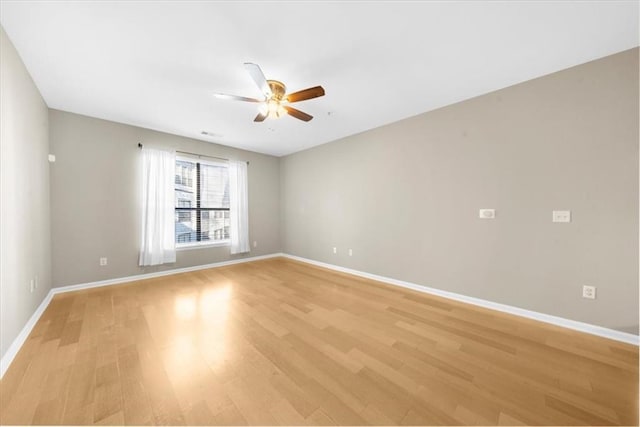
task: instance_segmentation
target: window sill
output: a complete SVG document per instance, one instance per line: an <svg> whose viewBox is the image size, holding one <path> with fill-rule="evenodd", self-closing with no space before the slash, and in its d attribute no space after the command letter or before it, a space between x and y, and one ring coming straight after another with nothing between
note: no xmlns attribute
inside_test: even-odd
<svg viewBox="0 0 640 427"><path fill-rule="evenodd" d="M212 243L210 242L190 244L176 246L176 251L190 250L199 249L204 249L208 248L217 247L230 246L230 240L226 240Z"/></svg>

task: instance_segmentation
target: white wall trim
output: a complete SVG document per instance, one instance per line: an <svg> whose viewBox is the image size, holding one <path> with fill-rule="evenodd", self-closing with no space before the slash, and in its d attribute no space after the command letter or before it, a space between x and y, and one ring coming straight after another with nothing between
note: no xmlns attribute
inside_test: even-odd
<svg viewBox="0 0 640 427"><path fill-rule="evenodd" d="M490 309L515 315L598 336L638 346L640 342L640 336L607 328L525 309L468 296L412 283L356 270L284 253L283 257L329 269L385 283L410 289L420 292L434 295Z"/></svg>
<svg viewBox="0 0 640 427"><path fill-rule="evenodd" d="M21 348L28 338L33 328L50 303L54 295L79 290L113 285L147 279L206 269L214 268L283 256L282 252L259 256L242 258L214 263L189 267L174 269L151 273L124 277L67 286L51 288L46 296L15 339L0 360L0 379L2 378Z"/></svg>
<svg viewBox="0 0 640 427"><path fill-rule="evenodd" d="M49 304L53 296L51 290L44 298L18 335L11 344L0 360L0 379L2 378L13 360L27 339L33 328Z"/></svg>
<svg viewBox="0 0 640 427"><path fill-rule="evenodd" d="M125 283L159 277L195 271L226 266L230 265L284 256L280 253L276 253L266 255L242 258L214 263L174 269L150 273L123 277L98 281L60 287L52 288L51 291L54 295L56 294L79 290Z"/></svg>

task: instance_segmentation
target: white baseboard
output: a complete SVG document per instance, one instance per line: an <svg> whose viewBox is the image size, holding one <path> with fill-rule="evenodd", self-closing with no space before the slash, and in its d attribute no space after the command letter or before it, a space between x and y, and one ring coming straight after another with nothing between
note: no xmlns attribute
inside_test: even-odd
<svg viewBox="0 0 640 427"><path fill-rule="evenodd" d="M284 256L280 253L275 253L266 255L252 257L240 258L233 260L219 262L189 267L180 268L156 272L110 279L60 287L52 288L51 291L55 294L79 290L112 285L125 283L159 277L189 272L237 264Z"/></svg>
<svg viewBox="0 0 640 427"><path fill-rule="evenodd" d="M25 343L31 331L49 304L53 296L52 292L49 292L29 319L21 331L11 344L0 360L0 379L3 377L6 371L24 343Z"/></svg>
<svg viewBox="0 0 640 427"><path fill-rule="evenodd" d="M282 254L283 257L341 272L389 284L470 304L535 320L578 331L638 346L640 342L640 336L594 325L525 309L494 302L412 283L347 268L288 254Z"/></svg>
<svg viewBox="0 0 640 427"><path fill-rule="evenodd" d="M151 273L91 282L54 288L51 288L49 292L25 325L19 334L14 340L0 360L0 379L2 378L20 349L23 345L37 322L48 306L54 295L67 292L112 285L170 275L225 266L283 256L280 252L266 255L260 256L242 258L203 265L194 266Z"/></svg>

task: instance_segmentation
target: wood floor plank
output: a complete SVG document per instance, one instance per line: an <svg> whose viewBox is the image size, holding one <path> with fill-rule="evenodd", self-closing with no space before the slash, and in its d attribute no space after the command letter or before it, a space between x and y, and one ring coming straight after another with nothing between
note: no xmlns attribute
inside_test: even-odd
<svg viewBox="0 0 640 427"><path fill-rule="evenodd" d="M216 423L215 416L213 415L205 401L201 401L191 406L185 413L184 416L187 425L196 426L201 426L211 425Z"/></svg>
<svg viewBox="0 0 640 427"><path fill-rule="evenodd" d="M55 295L0 383L0 424L103 425L593 425L638 425L638 347L361 278L282 258L271 259Z"/></svg>
<svg viewBox="0 0 640 427"><path fill-rule="evenodd" d="M95 391L94 404L94 423L100 423L122 412L123 405L121 387L118 367L116 362L112 362L104 365L96 369Z"/></svg>
<svg viewBox="0 0 640 427"><path fill-rule="evenodd" d="M244 418L240 412L233 403L225 408L215 416L215 423L213 424L226 426L227 425L249 425L248 421Z"/></svg>

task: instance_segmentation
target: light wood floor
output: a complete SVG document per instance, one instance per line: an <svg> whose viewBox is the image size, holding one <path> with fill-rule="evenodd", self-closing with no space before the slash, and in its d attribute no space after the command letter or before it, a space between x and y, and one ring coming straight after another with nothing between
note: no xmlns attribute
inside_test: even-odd
<svg viewBox="0 0 640 427"><path fill-rule="evenodd" d="M447 425L544 424L548 425L611 424L638 425L638 347L631 346L282 259L273 259L58 295L54 298L1 382L1 424L238 424Z"/></svg>

